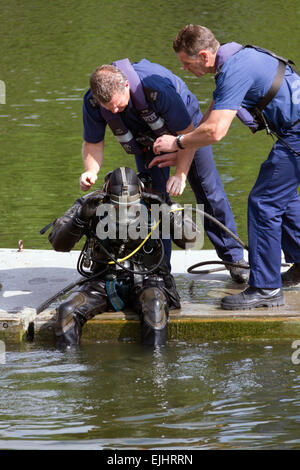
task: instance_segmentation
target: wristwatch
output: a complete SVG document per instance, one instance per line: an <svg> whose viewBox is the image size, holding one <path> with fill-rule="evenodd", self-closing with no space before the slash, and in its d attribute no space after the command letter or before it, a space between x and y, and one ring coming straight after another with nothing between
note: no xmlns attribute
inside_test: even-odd
<svg viewBox="0 0 300 470"><path fill-rule="evenodd" d="M176 139L176 143L177 145L180 149L184 149L183 144L182 146L181 140L183 137L182 133L181 135L178 135Z"/></svg>

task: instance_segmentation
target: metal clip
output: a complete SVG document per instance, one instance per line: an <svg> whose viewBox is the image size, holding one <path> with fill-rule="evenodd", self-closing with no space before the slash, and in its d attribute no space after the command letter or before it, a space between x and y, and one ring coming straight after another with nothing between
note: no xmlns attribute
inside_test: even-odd
<svg viewBox="0 0 300 470"><path fill-rule="evenodd" d="M93 239L89 239L87 244L87 248L84 254L83 259L83 266L86 268L90 268L90 267L92 263L92 254L94 246L94 241Z"/></svg>

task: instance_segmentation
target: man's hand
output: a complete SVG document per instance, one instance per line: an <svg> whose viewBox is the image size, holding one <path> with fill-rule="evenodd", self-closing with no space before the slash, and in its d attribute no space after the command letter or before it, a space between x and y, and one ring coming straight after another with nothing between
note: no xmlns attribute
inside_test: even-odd
<svg viewBox="0 0 300 470"><path fill-rule="evenodd" d="M171 196L180 196L183 192L185 188L186 184L186 176L183 174L179 176L177 175L171 176L168 180L166 187L167 192L169 192Z"/></svg>
<svg viewBox="0 0 300 470"><path fill-rule="evenodd" d="M168 135L164 135L160 137L154 142L153 149L154 153L157 154L165 152L173 152L178 150L178 149L175 136Z"/></svg>
<svg viewBox="0 0 300 470"><path fill-rule="evenodd" d="M90 188L96 181L98 177L96 173L91 171L85 171L80 177L80 188L82 191L86 191L90 189Z"/></svg>
<svg viewBox="0 0 300 470"><path fill-rule="evenodd" d="M163 154L156 157L152 160L148 166L148 168L152 168L152 167L157 165L160 168L172 166L176 166L177 164L177 151L173 153Z"/></svg>

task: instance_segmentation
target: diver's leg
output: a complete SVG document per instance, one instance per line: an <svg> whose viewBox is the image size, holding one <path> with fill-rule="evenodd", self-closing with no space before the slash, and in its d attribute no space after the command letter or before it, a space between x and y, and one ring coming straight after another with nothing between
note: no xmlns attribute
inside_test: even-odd
<svg viewBox="0 0 300 470"><path fill-rule="evenodd" d="M141 324L141 338L142 344L154 346L163 345L167 342L168 334L169 309L175 308L176 309L180 308L180 297L177 291L175 281L172 275L168 273L161 274L161 275L154 274L145 279L142 286L136 285L131 291L131 304L136 311L140 314Z"/></svg>
<svg viewBox="0 0 300 470"><path fill-rule="evenodd" d="M147 287L141 289L138 296L138 306L137 310L140 315L141 325L141 341L143 345L150 346L160 346L165 345L168 339L168 315L169 311L167 299L162 290L156 287Z"/></svg>
<svg viewBox="0 0 300 470"><path fill-rule="evenodd" d="M71 294L65 302L58 307L57 312L55 331L58 346L67 345L65 346L77 345L79 344L83 325L91 318L97 314L102 313L108 309L108 300L106 295L104 282L98 281L99 282L91 281L93 282L88 282L78 291Z"/></svg>

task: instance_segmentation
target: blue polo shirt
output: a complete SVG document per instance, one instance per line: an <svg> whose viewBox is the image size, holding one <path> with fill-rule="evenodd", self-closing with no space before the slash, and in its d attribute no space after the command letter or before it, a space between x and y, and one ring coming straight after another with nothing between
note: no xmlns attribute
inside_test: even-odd
<svg viewBox="0 0 300 470"><path fill-rule="evenodd" d="M150 102L150 106L160 117L164 118L166 124L170 132L174 134L187 128L192 122L196 128L198 126L202 116L197 99L189 90L183 80L164 67L158 64L152 63L145 59L143 59L139 62L131 64L139 77L143 86L150 89L158 91L155 95L155 100ZM96 143L103 140L105 134L106 122L103 118L99 107L95 108L90 104L89 99L92 97L90 88L85 94L83 100L83 137L85 141L92 143ZM130 100L129 104L126 108L120 115L127 128L136 136L141 133L148 132L150 128L145 123L138 115Z"/></svg>
<svg viewBox="0 0 300 470"><path fill-rule="evenodd" d="M220 73L216 79L216 89L213 94L214 101L213 110L238 110L242 107L251 108L266 94L272 83L276 73L278 65L278 60L267 54L252 48L245 48L235 54L227 59L221 69ZM268 121L274 125L276 131L280 133L291 126L300 119L300 77L287 65L282 84L276 95L270 103L265 107L264 113Z"/></svg>

